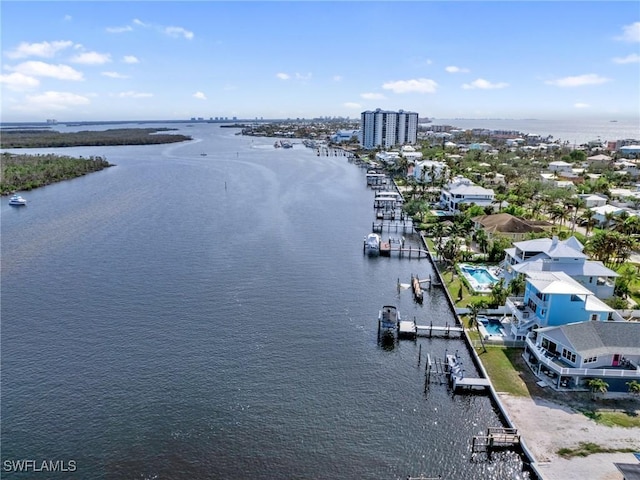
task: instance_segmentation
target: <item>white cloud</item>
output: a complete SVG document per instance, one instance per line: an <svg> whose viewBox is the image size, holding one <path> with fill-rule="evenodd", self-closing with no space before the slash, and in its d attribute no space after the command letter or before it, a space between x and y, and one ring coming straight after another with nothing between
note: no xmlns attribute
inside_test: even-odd
<svg viewBox="0 0 640 480"><path fill-rule="evenodd" d="M182 37L186 39L190 40L194 38L193 32L187 30L181 27L170 26L163 29L164 33L172 37Z"/></svg>
<svg viewBox="0 0 640 480"><path fill-rule="evenodd" d="M207 99L206 95L202 92L199 91L195 93L194 92L193 97L197 99L205 100Z"/></svg>
<svg viewBox="0 0 640 480"><path fill-rule="evenodd" d="M562 87L578 87L588 85L597 85L609 82L611 79L594 74L585 74L583 75L566 77L554 80L550 80L545 82L546 84L551 85Z"/></svg>
<svg viewBox="0 0 640 480"><path fill-rule="evenodd" d="M134 19L132 22L132 23L138 26L145 27L151 26L147 24L138 19Z"/></svg>
<svg viewBox="0 0 640 480"><path fill-rule="evenodd" d="M347 102L342 105L345 107L351 109L360 109L362 108L361 104L353 102Z"/></svg>
<svg viewBox="0 0 640 480"><path fill-rule="evenodd" d="M31 89L37 87L40 83L38 79L18 72L16 72L6 75L0 75L0 83L4 84L9 89L15 91L22 91Z"/></svg>
<svg viewBox="0 0 640 480"><path fill-rule="evenodd" d="M468 84L463 84L462 89L500 89L505 88L509 86L509 84L505 82L492 83L482 78L479 78Z"/></svg>
<svg viewBox="0 0 640 480"><path fill-rule="evenodd" d="M387 82L383 84L382 89L390 90L396 93L408 93L412 92L423 93L435 93L438 86L436 82L430 79L421 78L417 79L405 80Z"/></svg>
<svg viewBox="0 0 640 480"><path fill-rule="evenodd" d="M295 78L298 80L309 80L312 78L312 74L310 73L305 74L295 73Z"/></svg>
<svg viewBox="0 0 640 480"><path fill-rule="evenodd" d="M104 71L106 72L101 72L101 75L111 78L119 79L123 79L130 78L126 75L124 75L117 72L111 71Z"/></svg>
<svg viewBox="0 0 640 480"><path fill-rule="evenodd" d="M70 21L72 20L72 16L67 14L63 18L64 21Z"/></svg>
<svg viewBox="0 0 640 480"><path fill-rule="evenodd" d="M13 67L6 67L8 70L24 74L28 76L56 78L62 80L72 80L77 81L84 80L82 73L67 65L60 64L56 65L38 61L28 61Z"/></svg>
<svg viewBox="0 0 640 480"><path fill-rule="evenodd" d="M627 42L640 42L640 22L635 22L635 23L628 25L623 26L623 34L615 39Z"/></svg>
<svg viewBox="0 0 640 480"><path fill-rule="evenodd" d="M619 64L640 63L640 55L633 53L634 54L630 54L625 57L616 57L612 59L613 63Z"/></svg>
<svg viewBox="0 0 640 480"><path fill-rule="evenodd" d="M378 93L363 93L359 95L364 99L371 100L379 100L387 98L382 94Z"/></svg>
<svg viewBox="0 0 640 480"><path fill-rule="evenodd" d="M448 66L444 69L449 73L468 73L469 71L469 69L456 66Z"/></svg>
<svg viewBox="0 0 640 480"><path fill-rule="evenodd" d="M289 75L285 73L278 73L277 72L276 77L282 80L287 80L291 78L290 75Z"/></svg>
<svg viewBox="0 0 640 480"><path fill-rule="evenodd" d="M115 96L119 98L146 98L153 97L153 94L149 93L130 91L126 91L128 92L121 92L114 95Z"/></svg>
<svg viewBox="0 0 640 480"><path fill-rule="evenodd" d="M106 30L109 33L123 33L132 31L134 29L129 25L122 27L107 27Z"/></svg>
<svg viewBox="0 0 640 480"><path fill-rule="evenodd" d="M111 55L95 52L83 52L71 58L70 62L83 64L88 65L99 65L111 62Z"/></svg>
<svg viewBox="0 0 640 480"><path fill-rule="evenodd" d="M16 49L7 53L7 57L14 59L24 58L32 56L39 57L49 58L53 57L56 53L73 45L73 41L56 41L50 42L44 41L46 42L34 43L21 42Z"/></svg>
<svg viewBox="0 0 640 480"><path fill-rule="evenodd" d="M135 64L139 63L139 59L136 57L132 55L128 55L123 57L123 62L126 63L131 64Z"/></svg>
<svg viewBox="0 0 640 480"><path fill-rule="evenodd" d="M72 107L86 105L91 102L87 97L67 92L48 91L41 94L35 95L28 95L22 105L16 109L39 112L45 111L62 110L66 110Z"/></svg>
<svg viewBox="0 0 640 480"><path fill-rule="evenodd" d="M590 106L589 104L581 102L576 102L574 105L574 107L580 109L589 108Z"/></svg>
<svg viewBox="0 0 640 480"><path fill-rule="evenodd" d="M332 79L333 79L333 81L339 82L343 80L343 77L340 75L334 75Z"/></svg>

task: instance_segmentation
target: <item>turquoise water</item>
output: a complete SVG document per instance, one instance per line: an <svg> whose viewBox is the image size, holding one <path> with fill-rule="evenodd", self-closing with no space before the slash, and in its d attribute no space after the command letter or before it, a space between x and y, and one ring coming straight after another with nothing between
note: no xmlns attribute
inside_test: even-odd
<svg viewBox="0 0 640 480"><path fill-rule="evenodd" d="M502 325L499 321L495 320L488 319L486 320L482 320L481 322L489 335L503 335Z"/></svg>
<svg viewBox="0 0 640 480"><path fill-rule="evenodd" d="M489 286L495 283L496 281L495 277L484 267L474 267L464 266L460 269L466 273L470 276L475 280L482 286Z"/></svg>

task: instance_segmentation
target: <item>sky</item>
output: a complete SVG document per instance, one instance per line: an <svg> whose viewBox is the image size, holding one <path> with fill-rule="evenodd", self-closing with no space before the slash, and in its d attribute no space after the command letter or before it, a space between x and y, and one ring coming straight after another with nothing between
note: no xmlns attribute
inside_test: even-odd
<svg viewBox="0 0 640 480"><path fill-rule="evenodd" d="M362 111L375 109L412 111L429 118L508 118L565 119L590 117L607 119L640 118L640 8L637 1L387 1L316 1L46 1L4 0L0 3L1 117L2 122L157 120L223 117L245 119L340 117L359 118Z"/></svg>

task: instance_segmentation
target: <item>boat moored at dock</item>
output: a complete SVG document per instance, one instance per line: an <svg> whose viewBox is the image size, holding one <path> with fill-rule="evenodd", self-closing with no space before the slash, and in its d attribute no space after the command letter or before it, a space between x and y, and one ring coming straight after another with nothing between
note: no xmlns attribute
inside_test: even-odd
<svg viewBox="0 0 640 480"><path fill-rule="evenodd" d="M378 336L391 336L395 337L398 331L398 327L401 319L400 314L396 306L392 305L384 305L379 312L378 321Z"/></svg>
<svg viewBox="0 0 640 480"><path fill-rule="evenodd" d="M370 255L376 255L380 254L381 238L379 234L374 233L370 233L365 237L364 244L364 248L366 253Z"/></svg>

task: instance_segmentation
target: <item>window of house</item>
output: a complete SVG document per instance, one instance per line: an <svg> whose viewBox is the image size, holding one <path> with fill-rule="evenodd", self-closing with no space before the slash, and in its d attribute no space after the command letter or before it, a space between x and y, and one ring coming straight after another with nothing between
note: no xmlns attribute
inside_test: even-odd
<svg viewBox="0 0 640 480"><path fill-rule="evenodd" d="M591 314L591 321L597 321L599 319L599 315L597 314Z"/></svg>
<svg viewBox="0 0 640 480"><path fill-rule="evenodd" d="M585 365L587 363L593 363L597 361L597 356L593 356L593 357L586 358L584 361Z"/></svg>
<svg viewBox="0 0 640 480"><path fill-rule="evenodd" d="M576 358L576 354L564 348L563 347L562 353L562 357L566 358L568 360L573 363L575 363Z"/></svg>
<svg viewBox="0 0 640 480"><path fill-rule="evenodd" d="M573 302L581 302L582 300L578 295L572 294L571 297L570 301Z"/></svg>

